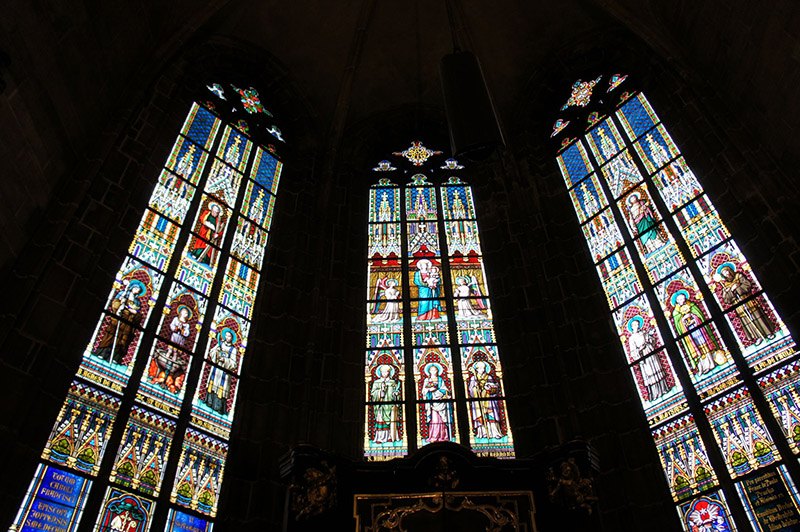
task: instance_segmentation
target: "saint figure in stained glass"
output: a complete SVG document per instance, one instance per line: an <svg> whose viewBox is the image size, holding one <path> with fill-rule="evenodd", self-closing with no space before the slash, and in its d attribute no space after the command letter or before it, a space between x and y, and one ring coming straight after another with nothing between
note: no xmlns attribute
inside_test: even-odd
<svg viewBox="0 0 800 532"><path fill-rule="evenodd" d="M399 425L399 405L390 402L400 400L400 387L395 368L387 364L382 364L377 367L376 376L370 388L370 400L379 403L372 406L375 420L375 435L373 440L376 444L400 440Z"/></svg>
<svg viewBox="0 0 800 532"><path fill-rule="evenodd" d="M388 277L384 278L379 278L376 287L375 299L385 299L383 309L379 311L380 301L373 304L373 313L372 322L393 322L401 319L400 302L401 293L397 287L398 283L397 279Z"/></svg>
<svg viewBox="0 0 800 532"><path fill-rule="evenodd" d="M414 276L414 283L418 288L419 298L428 300L420 301L417 313L417 320L423 321L430 320L437 320L440 316L441 307L439 302L431 299L438 298L440 294L440 285L441 281L439 273L439 268L433 264L430 260L422 259L417 262L417 270Z"/></svg>
<svg viewBox="0 0 800 532"><path fill-rule="evenodd" d="M749 343L759 344L765 340L774 338L777 325L762 305L763 300L756 297L735 308L734 312L741 324L743 333ZM754 293L757 288L744 271L738 271L732 263L726 263L718 268L719 285L723 302L729 307L742 302Z"/></svg>
<svg viewBox="0 0 800 532"><path fill-rule="evenodd" d="M459 298L457 304L458 311L457 318L459 320L480 319L486 317L485 312L486 306L482 298L479 284L477 278L474 276L461 276L456 279L456 284L453 288L454 293L454 297ZM470 296L479 296L474 298L475 304L470 298Z"/></svg>
<svg viewBox="0 0 800 532"><path fill-rule="evenodd" d="M500 385L489 370L488 363L480 359L472 367L467 387L471 398L477 398L481 400L469 402L472 416L473 428L476 438L500 439L504 437L501 427Z"/></svg>
<svg viewBox="0 0 800 532"><path fill-rule="evenodd" d="M626 199L627 209L630 220L630 225L635 228L635 236L639 237L639 242L649 251L653 251L663 245L667 240L656 225L657 221L657 217L649 202L643 199L643 195L637 192L632 192Z"/></svg>
<svg viewBox="0 0 800 532"><path fill-rule="evenodd" d="M141 281L135 279L127 281L114 297L110 305L110 314L107 318L107 324L100 340L93 350L92 354L104 360L119 364L123 364L123 358L127 353L135 331L134 327L141 322L142 299L145 295L147 289Z"/></svg>
<svg viewBox="0 0 800 532"><path fill-rule="evenodd" d="M428 442L451 441L452 411L452 403L440 401L449 397L448 387L442 375L442 366L434 361L426 365L423 370L425 375L422 385L422 395L424 399L431 402L426 402L424 407L426 418Z"/></svg>
<svg viewBox="0 0 800 532"><path fill-rule="evenodd" d="M706 318L701 308L688 297L688 293L684 290L679 290L672 295L671 301L673 306L671 315L677 334L687 334L679 340L689 355L695 372L701 374L708 372L714 369L717 365L716 356L722 349L715 332L707 325L698 327Z"/></svg>
<svg viewBox="0 0 800 532"><path fill-rule="evenodd" d="M225 225L225 218L222 214L222 210L219 205L215 203L211 203L200 215L200 224L199 233L200 239L195 239L190 249L190 253L198 262L209 265L213 263L213 257L215 250L208 244L219 245Z"/></svg>

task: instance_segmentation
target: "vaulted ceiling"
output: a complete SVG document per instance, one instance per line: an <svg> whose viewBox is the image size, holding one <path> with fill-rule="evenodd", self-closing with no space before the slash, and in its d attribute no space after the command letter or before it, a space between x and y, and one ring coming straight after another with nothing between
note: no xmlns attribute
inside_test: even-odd
<svg viewBox="0 0 800 532"><path fill-rule="evenodd" d="M360 0L283 2L259 0L176 1L172 2L34 0L10 4L0 19L0 49L10 57L10 66L1 72L7 86L0 96L0 123L4 126L0 154L6 176L0 194L13 213L0 215L3 263L17 254L30 232L28 221L51 200L55 184L75 172L87 173L87 161L101 159L136 105L185 51L213 37L233 39L261 50L275 59L316 115L320 135L328 135L334 144L344 131L363 120L415 106L441 109L438 61L453 49L444 0ZM799 160L800 135L796 134L800 108L795 92L800 80L800 7L788 0L765 3L686 0L666 3L655 0L562 0L558 2L507 0L453 0L457 38L463 47L478 54L501 121L508 134L521 130L530 119L519 108L539 100L545 122L558 100L565 97L571 78L581 76L582 61L604 46L609 33L625 34L640 52L657 56L691 84L709 95L708 102L721 116L736 111L755 142L763 142L781 167L790 171Z"/></svg>

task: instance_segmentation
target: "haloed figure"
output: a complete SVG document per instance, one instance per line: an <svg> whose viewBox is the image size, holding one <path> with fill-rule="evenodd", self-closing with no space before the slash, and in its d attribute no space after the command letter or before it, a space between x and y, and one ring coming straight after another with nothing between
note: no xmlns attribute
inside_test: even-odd
<svg viewBox="0 0 800 532"><path fill-rule="evenodd" d="M377 378L373 380L370 390L370 400L379 403L372 406L375 419L375 430L374 443L383 443L400 440L398 426L399 419L398 412L398 405L387 402L399 400L400 394L399 384L393 375L393 367L387 364L382 364L376 369Z"/></svg>
<svg viewBox="0 0 800 532"><path fill-rule="evenodd" d="M189 253L199 262L205 264L212 264L214 249L208 244L219 245L224 226L220 206L212 202L209 208L203 211L200 218L200 226L198 232L199 238L195 238Z"/></svg>
<svg viewBox="0 0 800 532"><path fill-rule="evenodd" d="M770 339L774 338L777 326L765 311L762 305L763 301L759 296L750 300L736 308L734 312L739 319L746 339L751 343L760 344L765 339ZM731 266L726 265L721 268L720 273L722 280L722 298L724 303L729 306L735 305L747 298L755 291L755 286L742 271L735 271Z"/></svg>
<svg viewBox="0 0 800 532"><path fill-rule="evenodd" d="M134 280L127 283L126 287L121 290L112 301L110 305L110 315L106 318L107 322L102 338L93 352L94 355L104 360L118 364L122 364L135 332L134 325L138 325L141 321L141 303L140 298L146 291L144 284L140 281Z"/></svg>
<svg viewBox="0 0 800 532"><path fill-rule="evenodd" d="M440 402L437 400L446 399L449 394L444 380L440 375L440 366L432 363L427 365L426 370L427 375L423 382L423 397L430 402L425 403L426 420L428 425L428 442L451 441L450 429L451 425L451 417L450 404L446 402Z"/></svg>
<svg viewBox="0 0 800 532"><path fill-rule="evenodd" d="M503 437L500 423L501 417L499 397L500 393L500 388L497 382L487 369L488 365L483 361L479 361L474 364L468 385L470 396L479 400L470 402L470 409L472 414L473 426L476 438L498 439Z"/></svg>

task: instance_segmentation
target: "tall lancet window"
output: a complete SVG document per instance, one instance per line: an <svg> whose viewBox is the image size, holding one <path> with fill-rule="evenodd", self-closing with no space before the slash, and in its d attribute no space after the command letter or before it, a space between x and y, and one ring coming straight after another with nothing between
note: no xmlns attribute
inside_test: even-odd
<svg viewBox="0 0 800 532"><path fill-rule="evenodd" d="M11 530L27 531L122 530L129 532L148 532L155 518L167 530L210 530L217 510L254 305L282 166L274 147L283 141L272 115L262 106L256 90L212 84L202 89L203 102L192 104L114 281L44 450L43 455Z"/></svg>
<svg viewBox="0 0 800 532"><path fill-rule="evenodd" d="M463 443L482 456L514 457L514 449L504 396L503 372L495 340L490 303L471 188L459 177L464 167L453 160L441 161L441 152L434 152L415 140L408 149L395 153L398 168L383 160L374 170L382 176L370 190L368 240L365 388L366 408L364 450L367 460L383 460L399 457L430 443L447 441Z"/></svg>
<svg viewBox="0 0 800 532"><path fill-rule="evenodd" d="M777 522L800 525L800 507L792 476L796 476L800 425L799 364L793 339L693 171L644 95L631 89L627 76L615 75L576 82L551 135L557 142L557 161L606 296L609 308L663 466L664 473L685 530L772 529Z"/></svg>

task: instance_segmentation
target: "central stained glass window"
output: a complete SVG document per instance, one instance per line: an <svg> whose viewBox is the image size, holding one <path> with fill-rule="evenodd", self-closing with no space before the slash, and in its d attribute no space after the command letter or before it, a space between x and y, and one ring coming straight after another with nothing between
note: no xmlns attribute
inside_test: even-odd
<svg viewBox="0 0 800 532"><path fill-rule="evenodd" d="M383 175L370 190L368 236L365 386L366 406L364 453L368 460L384 460L403 456L430 443L448 441L468 445L477 455L509 457L515 456L503 385L503 372L495 339L487 281L482 256L472 191L459 175L464 167L452 159L439 162L441 152L433 151L414 140L410 148L394 153L405 172L401 172L388 161L382 161L373 170ZM393 182L394 172L405 175L400 183Z"/></svg>

